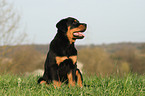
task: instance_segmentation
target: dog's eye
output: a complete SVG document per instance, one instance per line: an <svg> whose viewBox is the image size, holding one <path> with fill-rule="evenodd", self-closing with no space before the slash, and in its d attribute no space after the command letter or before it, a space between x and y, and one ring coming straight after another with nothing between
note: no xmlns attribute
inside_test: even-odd
<svg viewBox="0 0 145 96"><path fill-rule="evenodd" d="M73 25L76 25L78 23L75 21L74 20Z"/></svg>

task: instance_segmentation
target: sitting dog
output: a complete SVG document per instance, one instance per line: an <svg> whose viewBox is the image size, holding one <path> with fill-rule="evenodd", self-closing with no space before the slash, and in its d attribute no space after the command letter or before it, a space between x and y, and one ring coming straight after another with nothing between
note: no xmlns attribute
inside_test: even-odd
<svg viewBox="0 0 145 96"><path fill-rule="evenodd" d="M76 84L76 82L79 87L83 87L83 83L82 85L83 80L82 75L80 71L77 67L77 51L74 44L77 38L78 39L82 39L84 38L84 34L83 33L86 29L87 25L84 23L80 23L77 19L70 17L63 19L56 24L57 30L58 28L57 33L53 40L51 41L49 51L46 59L44 68L45 68L44 72L43 77L39 78L38 83L43 84L41 83L45 83L48 84L53 83L53 84L55 88L61 86L61 84L62 82L70 84L68 85L70 86L75 86Z"/></svg>

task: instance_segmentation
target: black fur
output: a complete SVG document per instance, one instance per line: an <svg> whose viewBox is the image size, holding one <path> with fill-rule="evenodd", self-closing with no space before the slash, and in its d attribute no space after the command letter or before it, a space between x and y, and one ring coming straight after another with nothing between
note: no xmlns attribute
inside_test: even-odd
<svg viewBox="0 0 145 96"><path fill-rule="evenodd" d="M67 34L68 30L68 27L70 27L70 31L72 28L74 31L76 27L77 28L79 28L84 27L80 30L78 31L83 32L86 30L86 24L82 23L78 23L80 22L74 18L69 17L65 19L63 19L56 24L57 29L57 33L56 35L50 44L49 52L48 52L45 63L45 69L43 77L41 77L38 81L39 84L41 81L45 81L49 84L50 83L54 80L62 82L68 83L68 79L67 74L70 74L68 73L72 72L73 81L74 79L76 83L77 81L76 71L78 71L81 76L81 80L82 80L82 76L81 73L77 67L77 63L76 61L73 65L73 60L70 58L68 57L73 56L77 56L77 51L74 45L74 42L70 42L71 39L75 41L76 39L80 39L84 37L83 36L79 37L80 36L73 36L73 38L69 39ZM59 57L63 57L65 56L69 59L66 59L58 64L57 63L56 59L57 55ZM77 29L75 30L79 30ZM80 26L81 25L83 26Z"/></svg>

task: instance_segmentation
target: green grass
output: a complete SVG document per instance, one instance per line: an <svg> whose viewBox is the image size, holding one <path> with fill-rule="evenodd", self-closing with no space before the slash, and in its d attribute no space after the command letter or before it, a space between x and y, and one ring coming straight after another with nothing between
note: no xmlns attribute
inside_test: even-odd
<svg viewBox="0 0 145 96"><path fill-rule="evenodd" d="M85 75L84 78L84 83L87 85L82 88L76 87L78 86L69 88L67 85L63 85L59 88L57 88L55 89L52 84L48 86L49 85L38 85L37 82L37 78L38 80L39 76L28 76L30 77L12 75L6 74L8 75L0 75L0 96L145 96L145 76L141 75L132 74L128 74L128 75L123 77L113 76L114 75L110 76L103 77L99 76L100 77L95 76L89 77Z"/></svg>

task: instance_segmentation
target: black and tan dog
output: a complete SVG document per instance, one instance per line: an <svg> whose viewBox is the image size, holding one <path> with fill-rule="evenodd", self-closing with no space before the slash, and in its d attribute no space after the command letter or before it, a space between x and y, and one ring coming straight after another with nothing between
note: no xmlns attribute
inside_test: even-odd
<svg viewBox="0 0 145 96"><path fill-rule="evenodd" d="M79 87L81 87L83 86L82 83L83 82L81 73L79 69L77 67L77 51L74 45L76 39L80 39L84 38L84 34L81 32L84 32L86 30L86 26L88 26L84 23L80 23L77 19L69 17L64 19L63 19L57 23L56 28L57 26L58 30L56 35L52 41L50 45L49 51L47 55L47 57L45 63L45 69L43 77L41 77L38 81L38 83L43 84L41 83L46 83L48 84L53 82L54 86L54 87L58 87L62 85L61 84L62 82L69 83L69 86L75 86L76 82Z"/></svg>

